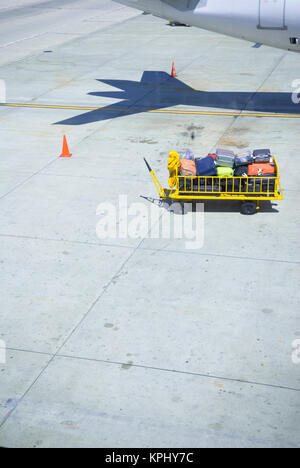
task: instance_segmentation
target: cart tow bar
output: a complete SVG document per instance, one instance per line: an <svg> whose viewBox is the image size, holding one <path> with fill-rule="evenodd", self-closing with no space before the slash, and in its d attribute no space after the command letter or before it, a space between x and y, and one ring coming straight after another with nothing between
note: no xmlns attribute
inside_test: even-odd
<svg viewBox="0 0 300 468"><path fill-rule="evenodd" d="M152 172L152 170L149 164L146 159L145 157L144 159L145 163L150 173Z"/></svg>
<svg viewBox="0 0 300 468"><path fill-rule="evenodd" d="M160 196L160 197L164 198L166 197L165 192L161 184L157 178L154 172L147 161L145 157L144 159L145 163L148 169L156 187Z"/></svg>

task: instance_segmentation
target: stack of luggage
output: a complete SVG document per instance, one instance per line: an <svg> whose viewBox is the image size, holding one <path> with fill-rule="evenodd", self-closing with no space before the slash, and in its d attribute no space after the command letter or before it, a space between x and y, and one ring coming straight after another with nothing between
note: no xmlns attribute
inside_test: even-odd
<svg viewBox="0 0 300 468"><path fill-rule="evenodd" d="M232 150L218 149L215 154L210 154L203 158L195 158L192 152L188 150L180 157L178 153L174 152L170 152L170 158L168 164L170 175L169 183L171 188L175 187L176 183L176 170L179 176L179 190L186 192L207 192L218 193L222 192L237 193L243 192L264 193L274 192L275 188L276 168L273 158L269 149L263 149L252 151L246 151L237 155Z"/></svg>

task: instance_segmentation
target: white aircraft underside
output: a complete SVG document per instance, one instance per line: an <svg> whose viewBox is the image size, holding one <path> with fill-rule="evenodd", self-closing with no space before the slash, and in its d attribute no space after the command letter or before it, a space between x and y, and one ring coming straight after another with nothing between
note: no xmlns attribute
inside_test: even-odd
<svg viewBox="0 0 300 468"><path fill-rule="evenodd" d="M171 20L234 37L282 49L300 52L300 0L113 0L120 3L166 19Z"/></svg>

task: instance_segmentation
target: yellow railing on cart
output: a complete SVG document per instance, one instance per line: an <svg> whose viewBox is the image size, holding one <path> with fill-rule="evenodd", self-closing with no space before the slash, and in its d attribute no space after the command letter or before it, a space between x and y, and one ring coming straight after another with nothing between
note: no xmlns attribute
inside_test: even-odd
<svg viewBox="0 0 300 468"><path fill-rule="evenodd" d="M279 200L283 199L283 195L280 183L279 171L276 159L277 158L273 157L275 168L275 173L273 177L259 176L238 177L202 176L193 177L181 176L176 171L175 181L175 185L173 189L164 189L154 172L146 161L147 166L161 198L170 198L175 200L208 199L218 199L223 198L241 200Z"/></svg>
<svg viewBox="0 0 300 468"><path fill-rule="evenodd" d="M169 191L168 197L175 198L180 198L188 196L192 196L199 199L204 197L215 198L228 198L241 199L254 198L279 199L283 199L280 183L278 177L220 177L216 176L198 177L189 177L177 176L174 190Z"/></svg>

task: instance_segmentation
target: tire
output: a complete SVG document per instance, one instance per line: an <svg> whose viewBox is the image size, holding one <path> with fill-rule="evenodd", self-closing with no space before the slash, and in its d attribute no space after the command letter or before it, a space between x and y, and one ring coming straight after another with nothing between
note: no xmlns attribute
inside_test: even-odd
<svg viewBox="0 0 300 468"><path fill-rule="evenodd" d="M252 202L244 202L242 205L241 210L241 214L246 215L251 215L256 214L257 210L257 206L256 203Z"/></svg>

